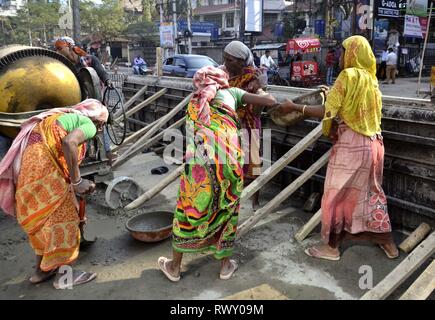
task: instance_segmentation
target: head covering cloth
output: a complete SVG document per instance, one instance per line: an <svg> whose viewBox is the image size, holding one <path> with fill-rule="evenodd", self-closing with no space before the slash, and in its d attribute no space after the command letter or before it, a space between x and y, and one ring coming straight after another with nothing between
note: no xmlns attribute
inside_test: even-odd
<svg viewBox="0 0 435 320"><path fill-rule="evenodd" d="M60 49L64 47L68 47L72 49L75 53L82 57L87 55L86 51L75 45L75 41L70 37L66 36L62 36L64 37L61 37L56 40L54 45L56 49Z"/></svg>
<svg viewBox="0 0 435 320"><path fill-rule="evenodd" d="M324 134L328 136L332 123L332 119L338 116L353 130L363 135L371 137L381 132L380 126L382 113L382 96L378 86L378 82L376 76L376 60L371 47L367 39L362 36L352 36L343 41L344 55L344 67L327 97L325 105L325 117L323 123Z"/></svg>
<svg viewBox="0 0 435 320"><path fill-rule="evenodd" d="M254 59L251 50L243 43L239 41L236 40L231 42L224 48L224 52L236 58L244 60L245 64L245 66L255 66L254 63Z"/></svg>
<svg viewBox="0 0 435 320"><path fill-rule="evenodd" d="M199 121L206 125L210 125L210 101L215 98L217 91L229 87L228 80L228 74L223 70L212 66L208 66L200 69L196 72L193 78L193 84L196 89L192 97L188 107L188 111L190 118L194 121Z"/></svg>

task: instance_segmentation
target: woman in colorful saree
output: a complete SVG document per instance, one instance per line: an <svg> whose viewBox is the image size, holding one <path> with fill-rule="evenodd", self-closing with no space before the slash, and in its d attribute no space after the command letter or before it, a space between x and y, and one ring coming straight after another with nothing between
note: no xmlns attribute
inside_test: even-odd
<svg viewBox="0 0 435 320"><path fill-rule="evenodd" d="M368 40L361 36L352 36L343 41L343 49L340 59L341 72L327 97L325 106L302 106L288 101L282 104L283 111L297 110L309 116L323 118L323 133L333 139L334 143L328 165L321 206L322 214L322 225L321 234L324 245L314 246L305 251L309 256L331 260L340 260L339 244L344 240L368 240L379 246L389 258L395 258L400 254L393 240L387 206L386 196L382 188L384 153L384 147L381 134L382 98L376 77L376 61Z"/></svg>
<svg viewBox="0 0 435 320"><path fill-rule="evenodd" d="M173 224L173 260L161 256L158 260L158 266L171 281L178 281L180 277L180 269L183 253L192 253L208 251L213 252L216 259L221 260L220 279L229 279L237 268L236 262L229 259L233 253L233 248L237 227L240 196L243 189L243 157L239 134L239 125L236 110L244 104L252 104L270 107L277 105L276 100L270 95L254 95L237 88L230 88L227 73L220 69L211 67L206 67L197 71L193 79L196 90L192 97L187 109L186 132L187 147L185 157L185 170L181 176L179 192Z"/></svg>
<svg viewBox="0 0 435 320"><path fill-rule="evenodd" d="M224 48L224 65L222 69L226 71L229 75L229 86L242 89L249 93L258 94L264 93L262 89L267 86L267 77L260 69L255 67L253 55L248 47L240 41L232 41ZM245 139L249 142L249 153L245 156L244 173L245 185L249 184L260 174L261 160L260 152L261 122L260 116L263 108L264 107L260 105L247 104L237 109L237 113L240 120L241 127L244 131L246 135ZM254 208L259 207L259 191L252 197L252 204Z"/></svg>
<svg viewBox="0 0 435 320"><path fill-rule="evenodd" d="M58 288L61 274L56 272L61 265L69 265L77 259L79 252L80 237L77 195L92 192L95 188L94 183L80 177L79 165L86 152L86 141L92 138L108 119L108 109L97 100L87 99L77 105L67 108L58 108L47 111L33 117L23 124L19 133L8 152L0 164L0 205L4 212L17 218L18 222L27 234L31 245L36 255L36 271L29 281L34 284L42 282L57 274L53 285ZM73 270L73 285L84 283L95 278L97 274Z"/></svg>

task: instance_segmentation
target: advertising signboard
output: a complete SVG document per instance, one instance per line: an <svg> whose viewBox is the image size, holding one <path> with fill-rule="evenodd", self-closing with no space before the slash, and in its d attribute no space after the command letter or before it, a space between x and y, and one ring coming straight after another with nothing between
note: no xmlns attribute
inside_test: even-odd
<svg viewBox="0 0 435 320"><path fill-rule="evenodd" d="M376 11L378 16L385 17L399 17L399 0L376 0Z"/></svg>
<svg viewBox="0 0 435 320"><path fill-rule="evenodd" d="M423 17L427 17L428 13L427 14L428 8L428 1L426 0L407 0L406 14L416 16Z"/></svg>
<svg viewBox="0 0 435 320"><path fill-rule="evenodd" d="M406 36L418 38L423 38L422 34L419 19L417 16L407 15L405 15L404 30L403 35Z"/></svg>
<svg viewBox="0 0 435 320"><path fill-rule="evenodd" d="M245 32L263 32L263 0L242 0L245 1Z"/></svg>
<svg viewBox="0 0 435 320"><path fill-rule="evenodd" d="M174 28L172 23L170 22L162 22L159 29L160 33L160 46L164 48L173 48L174 46Z"/></svg>

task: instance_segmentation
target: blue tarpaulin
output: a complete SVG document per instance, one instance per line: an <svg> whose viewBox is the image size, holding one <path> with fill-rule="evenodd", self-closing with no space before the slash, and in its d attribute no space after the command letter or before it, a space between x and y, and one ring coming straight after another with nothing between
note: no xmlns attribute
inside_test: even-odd
<svg viewBox="0 0 435 320"><path fill-rule="evenodd" d="M315 20L314 25L314 33L320 36L324 36L325 34L325 20Z"/></svg>

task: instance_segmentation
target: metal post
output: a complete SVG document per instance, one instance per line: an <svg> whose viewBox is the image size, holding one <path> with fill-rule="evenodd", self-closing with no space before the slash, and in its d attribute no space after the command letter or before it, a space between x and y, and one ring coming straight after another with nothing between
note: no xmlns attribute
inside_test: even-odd
<svg viewBox="0 0 435 320"><path fill-rule="evenodd" d="M356 12L357 8L357 0L354 0L353 3L352 21L352 35L355 35L356 33L356 28L357 20L356 22L357 16Z"/></svg>
<svg viewBox="0 0 435 320"><path fill-rule="evenodd" d="M80 15L79 4L79 0L72 0L71 4L72 4L73 27L73 37L76 43L79 43L80 41L80 31L81 33L80 24Z"/></svg>
<svg viewBox="0 0 435 320"><path fill-rule="evenodd" d="M420 89L422 72L422 68L423 68L425 52L427 44L427 41L429 33L429 29L431 21L432 12L433 6L433 1L431 1L430 10L429 16L427 24L426 33L423 49L422 56L420 64L419 75L418 80L417 91L417 95L421 94L420 93Z"/></svg>
<svg viewBox="0 0 435 320"><path fill-rule="evenodd" d="M177 37L178 39L177 22L176 5L176 0L174 0L173 3L173 14L174 32L174 42L175 40L174 49L174 54L177 54L178 52L178 44Z"/></svg>
<svg viewBox="0 0 435 320"><path fill-rule="evenodd" d="M330 39L330 25L329 27L330 22L329 4L329 0L325 0L325 6L324 10L325 20L325 37L328 39Z"/></svg>
<svg viewBox="0 0 435 320"><path fill-rule="evenodd" d="M131 66L130 57L130 52L129 43L127 43L127 52L128 66Z"/></svg>
<svg viewBox="0 0 435 320"><path fill-rule="evenodd" d="M187 27L190 32L192 32L191 25L191 0L187 0ZM187 42L188 40L188 54L192 54L192 38L193 37L189 36Z"/></svg>
<svg viewBox="0 0 435 320"><path fill-rule="evenodd" d="M369 18L368 22L370 30L370 42L373 48L374 48L374 30L375 10L375 4L374 0L370 0L370 7Z"/></svg>
<svg viewBox="0 0 435 320"><path fill-rule="evenodd" d="M240 3L240 17L239 36L239 40L242 42L244 42L245 24L245 0L241 0Z"/></svg>

